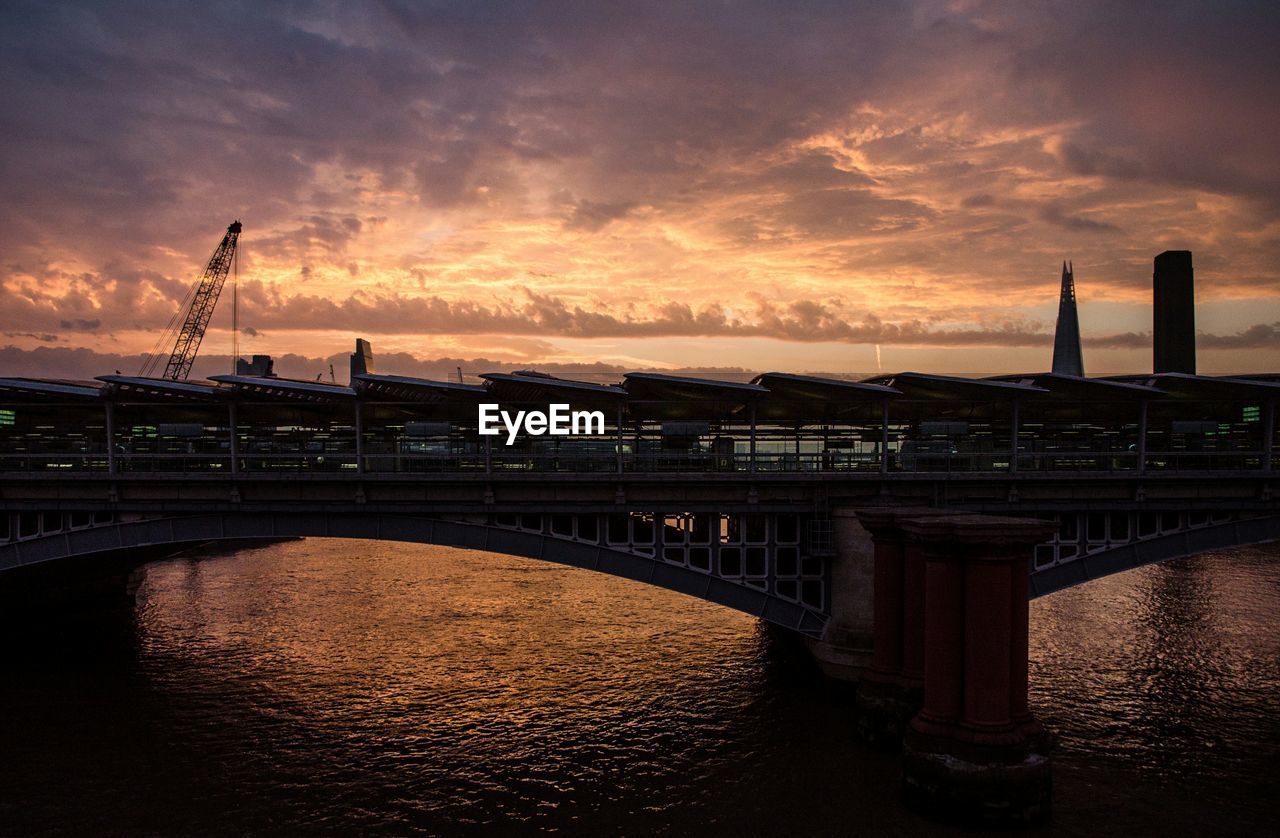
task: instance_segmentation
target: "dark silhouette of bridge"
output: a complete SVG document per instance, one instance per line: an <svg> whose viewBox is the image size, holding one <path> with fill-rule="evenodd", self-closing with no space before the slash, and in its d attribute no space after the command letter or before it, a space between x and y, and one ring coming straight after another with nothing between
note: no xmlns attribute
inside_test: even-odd
<svg viewBox="0 0 1280 838"><path fill-rule="evenodd" d="M637 372L610 386L527 373L489 373L478 386L356 371L349 386L246 375L183 382L113 375L90 381L0 378L0 584L19 584L35 569L169 545L284 537L369 538L465 547L569 564L656 585L738 609L803 636L826 673L858 681L867 736L906 735L914 793L949 801L947 759L1000 767L981 801L1035 814L1047 800L1047 761L1026 702L1026 599L1128 568L1209 550L1280 539L1280 505L1275 492L1275 412L1280 374L1224 378L1178 374L1093 378L1047 373L974 380L906 372L859 381L770 373L742 383ZM542 409L557 402L605 414L605 427L590 436L520 436L514 445L477 432L478 405L487 401L512 409Z"/></svg>

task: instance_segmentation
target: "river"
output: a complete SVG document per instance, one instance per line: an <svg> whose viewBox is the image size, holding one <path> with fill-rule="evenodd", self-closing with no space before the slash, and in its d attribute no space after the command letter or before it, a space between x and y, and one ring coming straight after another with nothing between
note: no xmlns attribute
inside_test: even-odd
<svg viewBox="0 0 1280 838"><path fill-rule="evenodd" d="M856 745L848 698L824 684L789 647L748 616L641 584L544 563L461 550L377 542L309 540L166 559L147 566L135 607L66 636L12 636L5 650L6 685L0 692L0 834L502 834L549 831L577 834L950 834L956 831L901 810L895 798L897 757ZM1032 704L1041 720L1061 738L1055 757L1055 812L1043 835L1274 834L1280 809L1280 548L1268 547L1218 553L1128 572L1032 603Z"/></svg>

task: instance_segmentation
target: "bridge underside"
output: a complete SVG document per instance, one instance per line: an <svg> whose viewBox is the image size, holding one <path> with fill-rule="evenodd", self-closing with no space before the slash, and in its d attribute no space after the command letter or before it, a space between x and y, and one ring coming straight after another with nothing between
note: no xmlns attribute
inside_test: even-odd
<svg viewBox="0 0 1280 838"><path fill-rule="evenodd" d="M538 516L538 528L523 528L518 518L499 526L401 514L310 512L274 512L270 513L222 513L91 524L0 545L0 572L59 560L163 545L299 537L370 539L438 545L500 553L587 569L671 590L725 606L810 637L822 636L828 617L823 610L777 596L768 590L779 582L771 578L726 578L713 571L711 562L705 571L689 565L689 546L681 546L679 562L669 547L654 556L633 552L629 545L609 545L607 531L598 528L590 541L585 528L572 521L563 536L542 530L554 524ZM762 560L767 551L772 559L778 551L761 547Z"/></svg>
<svg viewBox="0 0 1280 838"><path fill-rule="evenodd" d="M1158 516L1145 513L1130 513L1126 515L1084 514L1060 517L1060 534L1052 541L1038 547L1030 578L1031 596L1035 598L1099 578L1150 564L1163 562L1216 550L1280 541L1280 516L1247 517L1169 513ZM1110 539L1111 529L1118 524L1123 538ZM1070 551L1069 558L1061 555L1064 545Z"/></svg>
<svg viewBox="0 0 1280 838"><path fill-rule="evenodd" d="M834 613L833 598L862 597L836 578L834 563L859 561L847 543L833 543L831 521L804 504L791 511L725 512L518 512L430 515L353 506L316 511L280 509L230 510L202 513L119 513L64 511L0 513L0 579L7 570L165 545L298 537L354 538L411 542L488 551L584 568L661 587L733 608L809 637L824 638ZM1129 569L1208 551L1280 540L1280 515L1199 511L1087 511L1031 514L1058 521L1058 532L1029 556L1031 598Z"/></svg>

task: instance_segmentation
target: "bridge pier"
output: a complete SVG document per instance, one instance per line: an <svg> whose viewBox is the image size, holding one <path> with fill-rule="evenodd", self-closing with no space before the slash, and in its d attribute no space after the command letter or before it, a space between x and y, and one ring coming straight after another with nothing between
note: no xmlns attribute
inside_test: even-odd
<svg viewBox="0 0 1280 838"><path fill-rule="evenodd" d="M839 682L852 684L858 682L872 661L874 628L875 624L873 582L874 550L871 536L859 521L858 513L854 509L838 508L831 511L834 557L831 561L830 592L830 619L822 639L808 641L809 652L825 676Z"/></svg>
<svg viewBox="0 0 1280 838"><path fill-rule="evenodd" d="M1054 525L1034 520L977 515L915 516L900 521L907 543L919 545L924 563L924 704L903 735L903 787L908 802L932 813L963 820L1032 821L1047 817L1050 802L1050 761L1042 746L1042 733L1027 706L1027 605L1029 558L1034 545L1053 534Z"/></svg>
<svg viewBox="0 0 1280 838"><path fill-rule="evenodd" d="M859 680L856 697L859 733L868 743L898 745L911 720L924 704L924 562L922 544L906 537L903 527L905 521L924 516L939 517L958 513L915 507L860 508L857 513L860 523L870 534L873 542L874 572L873 589L874 637L872 662Z"/></svg>

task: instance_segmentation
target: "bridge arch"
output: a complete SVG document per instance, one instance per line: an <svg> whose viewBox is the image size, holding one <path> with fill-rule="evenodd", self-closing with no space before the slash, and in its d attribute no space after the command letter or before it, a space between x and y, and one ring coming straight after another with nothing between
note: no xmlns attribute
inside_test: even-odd
<svg viewBox="0 0 1280 838"><path fill-rule="evenodd" d="M109 523L0 545L0 571L61 560L153 546L276 538L311 537L362 539L406 542L486 551L583 568L659 587L729 607L806 636L821 638L829 615L762 590L654 557L640 555L597 543L562 538L544 533L414 515L376 512L221 512L206 514L149 518Z"/></svg>
<svg viewBox="0 0 1280 838"><path fill-rule="evenodd" d="M1033 567L1030 579L1031 598L1035 598L1097 579L1147 565L1193 556L1210 551L1257 545L1280 541L1280 516L1245 517L1219 521L1208 519L1203 524L1189 523L1185 514L1178 529L1148 537L1134 537L1119 543L1109 544L1103 549L1041 567Z"/></svg>

